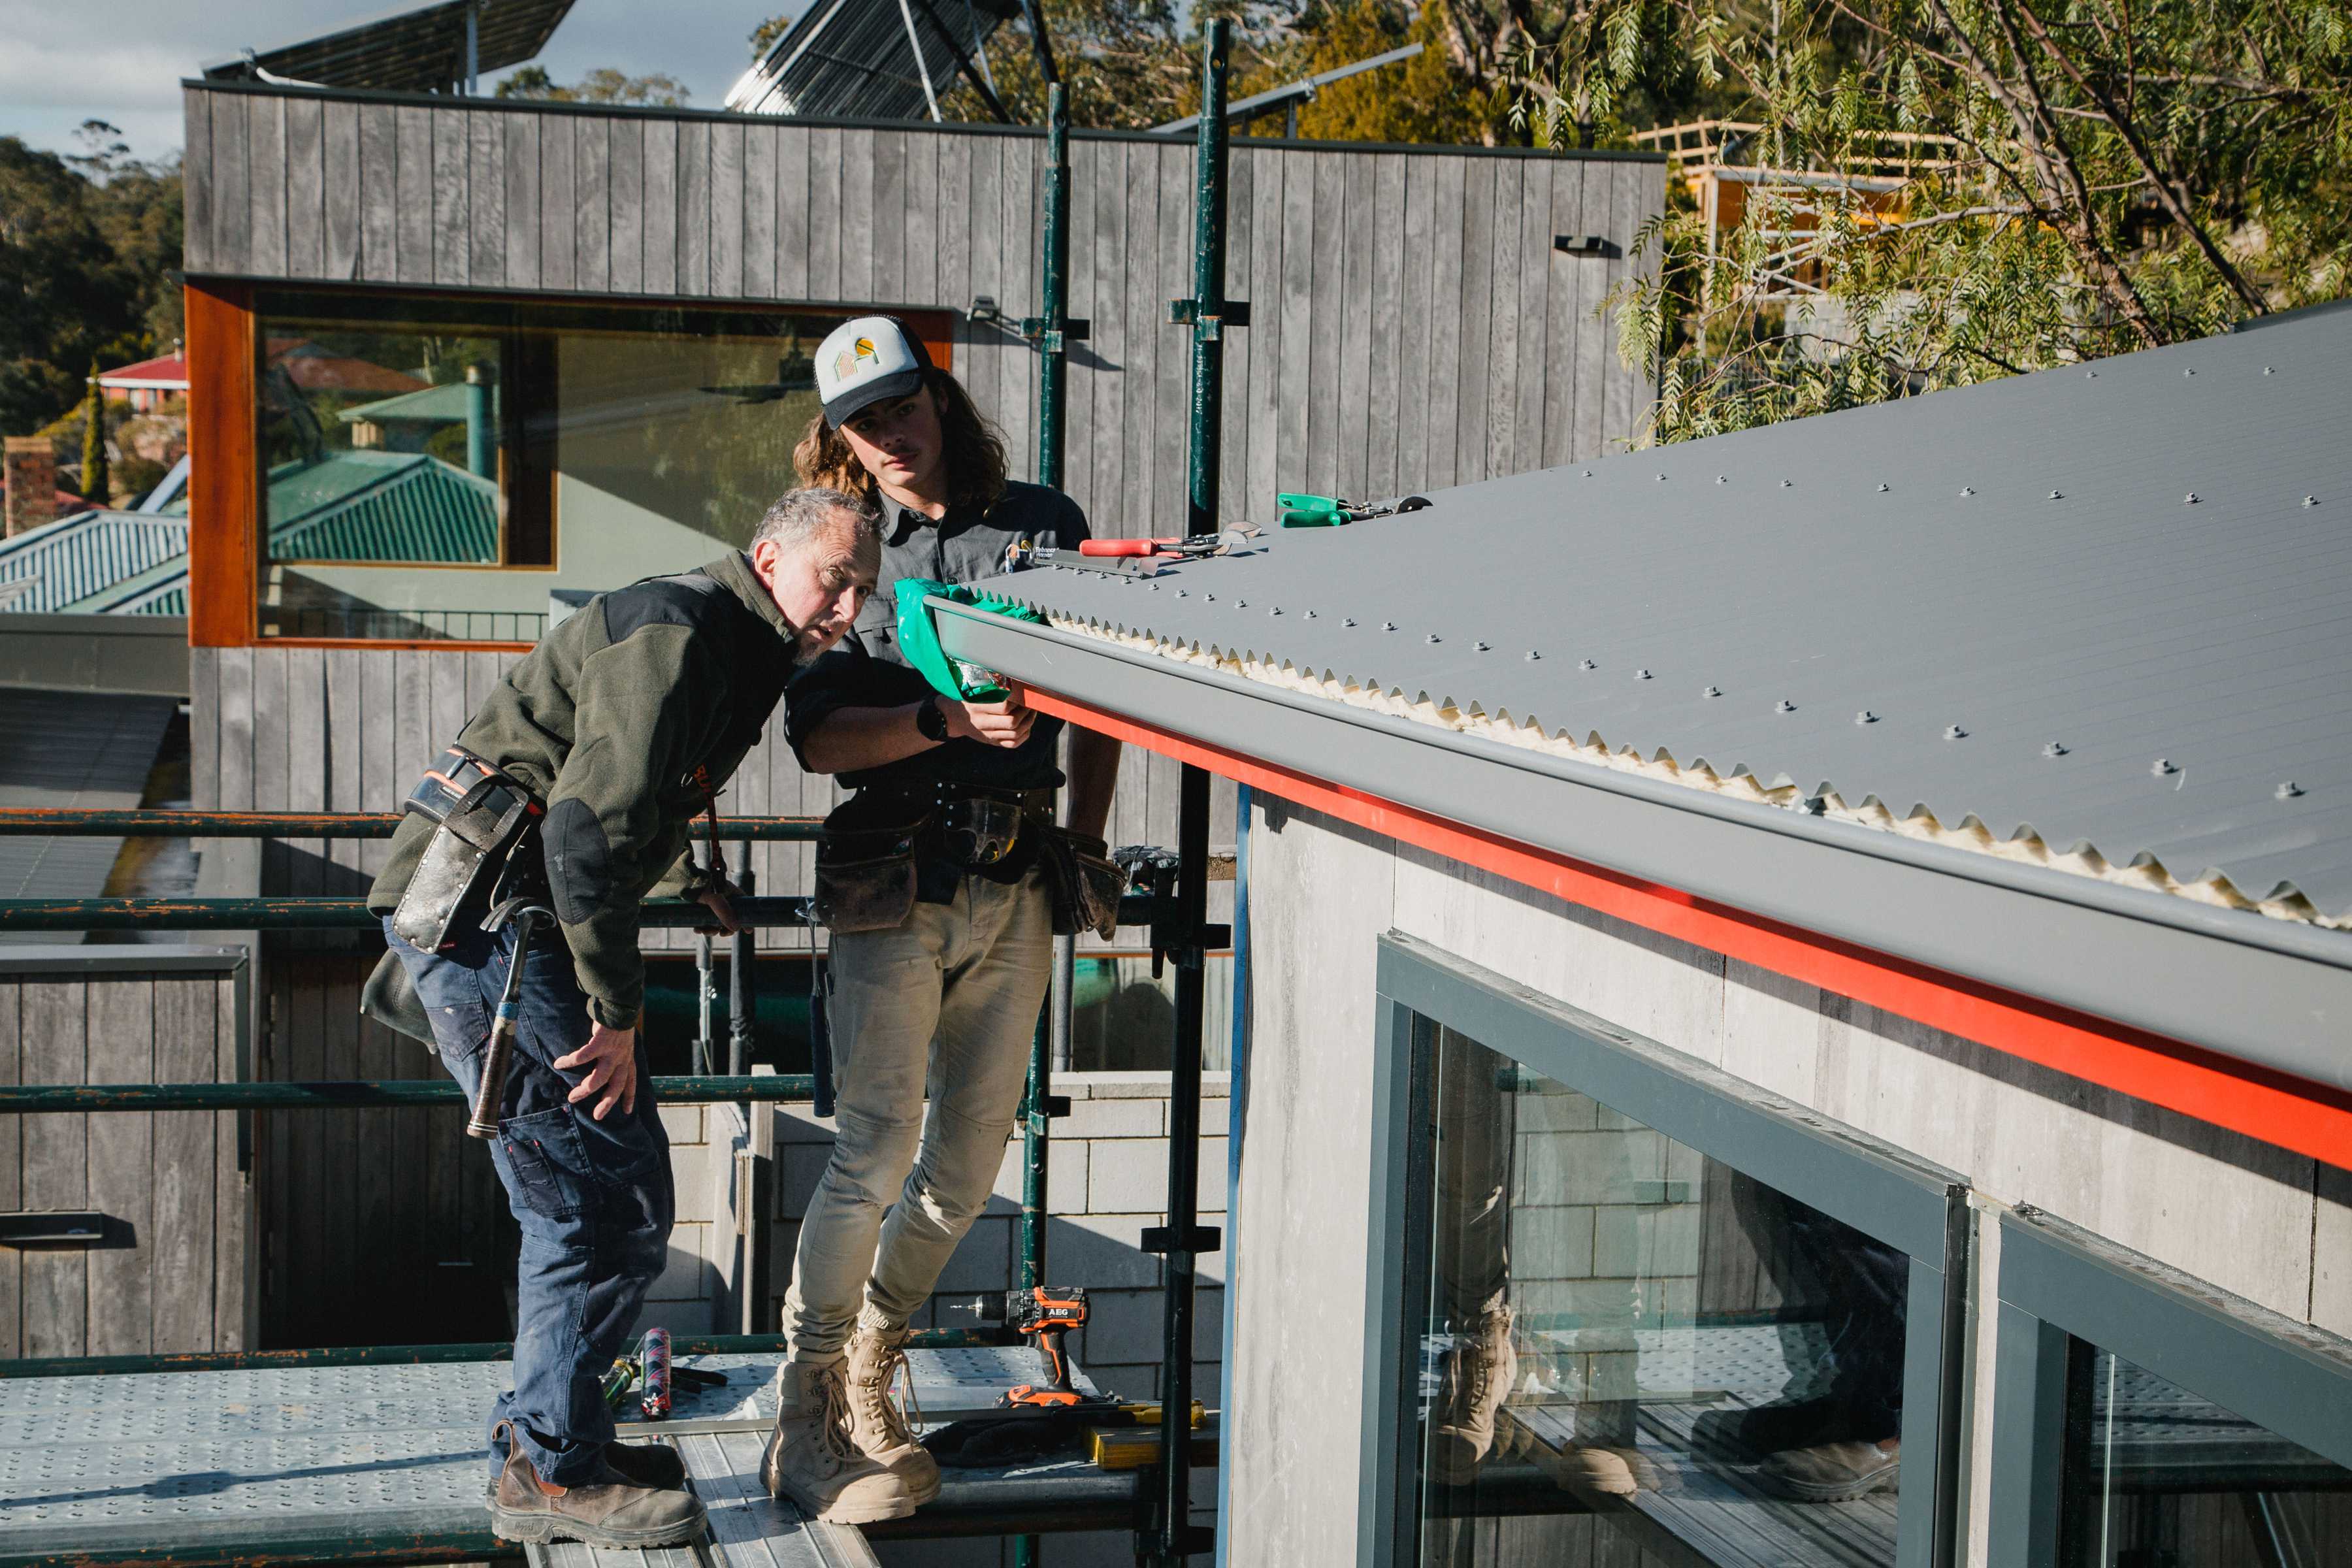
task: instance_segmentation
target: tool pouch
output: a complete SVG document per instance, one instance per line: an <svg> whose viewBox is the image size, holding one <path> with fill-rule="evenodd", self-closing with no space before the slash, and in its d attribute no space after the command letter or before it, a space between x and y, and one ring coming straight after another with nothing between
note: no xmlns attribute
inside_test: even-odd
<svg viewBox="0 0 2352 1568"><path fill-rule="evenodd" d="M437 1054L439 1047L425 1007L415 987L413 978L397 953L387 950L363 985L359 1005L362 1015L396 1032L420 1041Z"/></svg>
<svg viewBox="0 0 2352 1568"><path fill-rule="evenodd" d="M1108 942L1114 936L1118 923L1119 904L1128 884L1127 874L1109 859L1107 842L1048 825L1038 825L1038 861L1045 870L1052 898L1055 935L1073 935L1090 931Z"/></svg>
<svg viewBox="0 0 2352 1568"><path fill-rule="evenodd" d="M828 821L816 848L814 906L815 917L837 935L897 928L911 915L917 896L917 844L928 819L919 817L899 825L837 826L840 812Z"/></svg>
<svg viewBox="0 0 2352 1568"><path fill-rule="evenodd" d="M488 910L490 894L511 853L536 823L541 809L525 786L484 760L453 747L421 778L403 809L434 821L436 828L394 914L393 928L401 938L426 953L445 951Z"/></svg>
<svg viewBox="0 0 2352 1568"><path fill-rule="evenodd" d="M967 796L944 802L933 818L931 830L940 854L963 869L973 870L996 864L1010 855L1019 841L1024 826L1024 809L1021 802L987 796Z"/></svg>

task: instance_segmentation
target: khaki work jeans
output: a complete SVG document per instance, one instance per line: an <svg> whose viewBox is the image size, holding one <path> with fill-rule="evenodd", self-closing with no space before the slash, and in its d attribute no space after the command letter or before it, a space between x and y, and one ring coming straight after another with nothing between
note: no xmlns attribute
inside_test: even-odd
<svg viewBox="0 0 2352 1568"><path fill-rule="evenodd" d="M1024 1091L1032 1043L1051 973L1052 910L1042 872L1034 868L1016 886L966 876L950 904L918 903L904 925L883 931L837 935L832 944L829 1014L834 1040L836 1137L826 1169L803 1218L782 1321L793 1361L825 1363L839 1359L865 1303L872 1324L895 1331L919 1310L992 1193Z"/></svg>

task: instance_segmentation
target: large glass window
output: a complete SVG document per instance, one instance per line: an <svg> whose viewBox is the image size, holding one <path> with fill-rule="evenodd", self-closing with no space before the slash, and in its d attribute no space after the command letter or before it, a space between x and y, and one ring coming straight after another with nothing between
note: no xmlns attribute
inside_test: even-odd
<svg viewBox="0 0 2352 1568"><path fill-rule="evenodd" d="M1601 1538L1622 1540L1643 1561L1894 1564L1900 1487L1908 1258L1900 1251L1448 1027L1434 1030L1433 1188L1420 1413L1421 1562L1434 1567L1510 1546L1520 1562L1580 1562Z"/></svg>
<svg viewBox="0 0 2352 1568"><path fill-rule="evenodd" d="M658 309L282 293L258 300L259 628L264 637L530 641L581 598L652 574L687 570L744 542L767 504L795 481L791 454L817 408L811 353L847 311ZM947 323L923 317L913 322L941 360Z"/></svg>
<svg viewBox="0 0 2352 1568"><path fill-rule="evenodd" d="M2066 1568L2352 1568L2352 1471L2112 1352L2075 1339L2069 1344L2060 1563Z"/></svg>

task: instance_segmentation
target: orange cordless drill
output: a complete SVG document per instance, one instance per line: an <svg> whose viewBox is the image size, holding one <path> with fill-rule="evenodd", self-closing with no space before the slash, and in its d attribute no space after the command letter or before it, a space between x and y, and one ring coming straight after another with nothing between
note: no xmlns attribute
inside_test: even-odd
<svg viewBox="0 0 2352 1568"><path fill-rule="evenodd" d="M1039 1287L991 1293L975 1298L965 1310L974 1312L983 1323L1007 1327L1021 1334L1034 1335L1050 1381L1044 1385L1022 1384L1006 1391L1003 1405L1050 1407L1112 1403L1103 1396L1084 1394L1072 1384L1064 1341L1067 1331L1083 1326L1087 1317L1087 1297L1085 1289Z"/></svg>

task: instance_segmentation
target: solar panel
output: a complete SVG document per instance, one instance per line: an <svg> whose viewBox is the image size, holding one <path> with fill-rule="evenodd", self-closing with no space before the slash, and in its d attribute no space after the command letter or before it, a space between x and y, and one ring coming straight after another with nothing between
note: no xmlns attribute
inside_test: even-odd
<svg viewBox="0 0 2352 1568"><path fill-rule="evenodd" d="M827 118L914 120L934 118L933 104L978 65L986 42L1003 22L1019 15L1018 0L816 0L729 92L724 105L736 111ZM910 35L922 45L919 58Z"/></svg>
<svg viewBox="0 0 2352 1568"><path fill-rule="evenodd" d="M477 75L536 58L572 7L573 0L443 0L436 4L362 21L316 37L247 54L204 68L207 79L237 79L266 76L323 87L394 91L431 91L465 82L468 78L467 37L469 15L474 27L472 70Z"/></svg>

